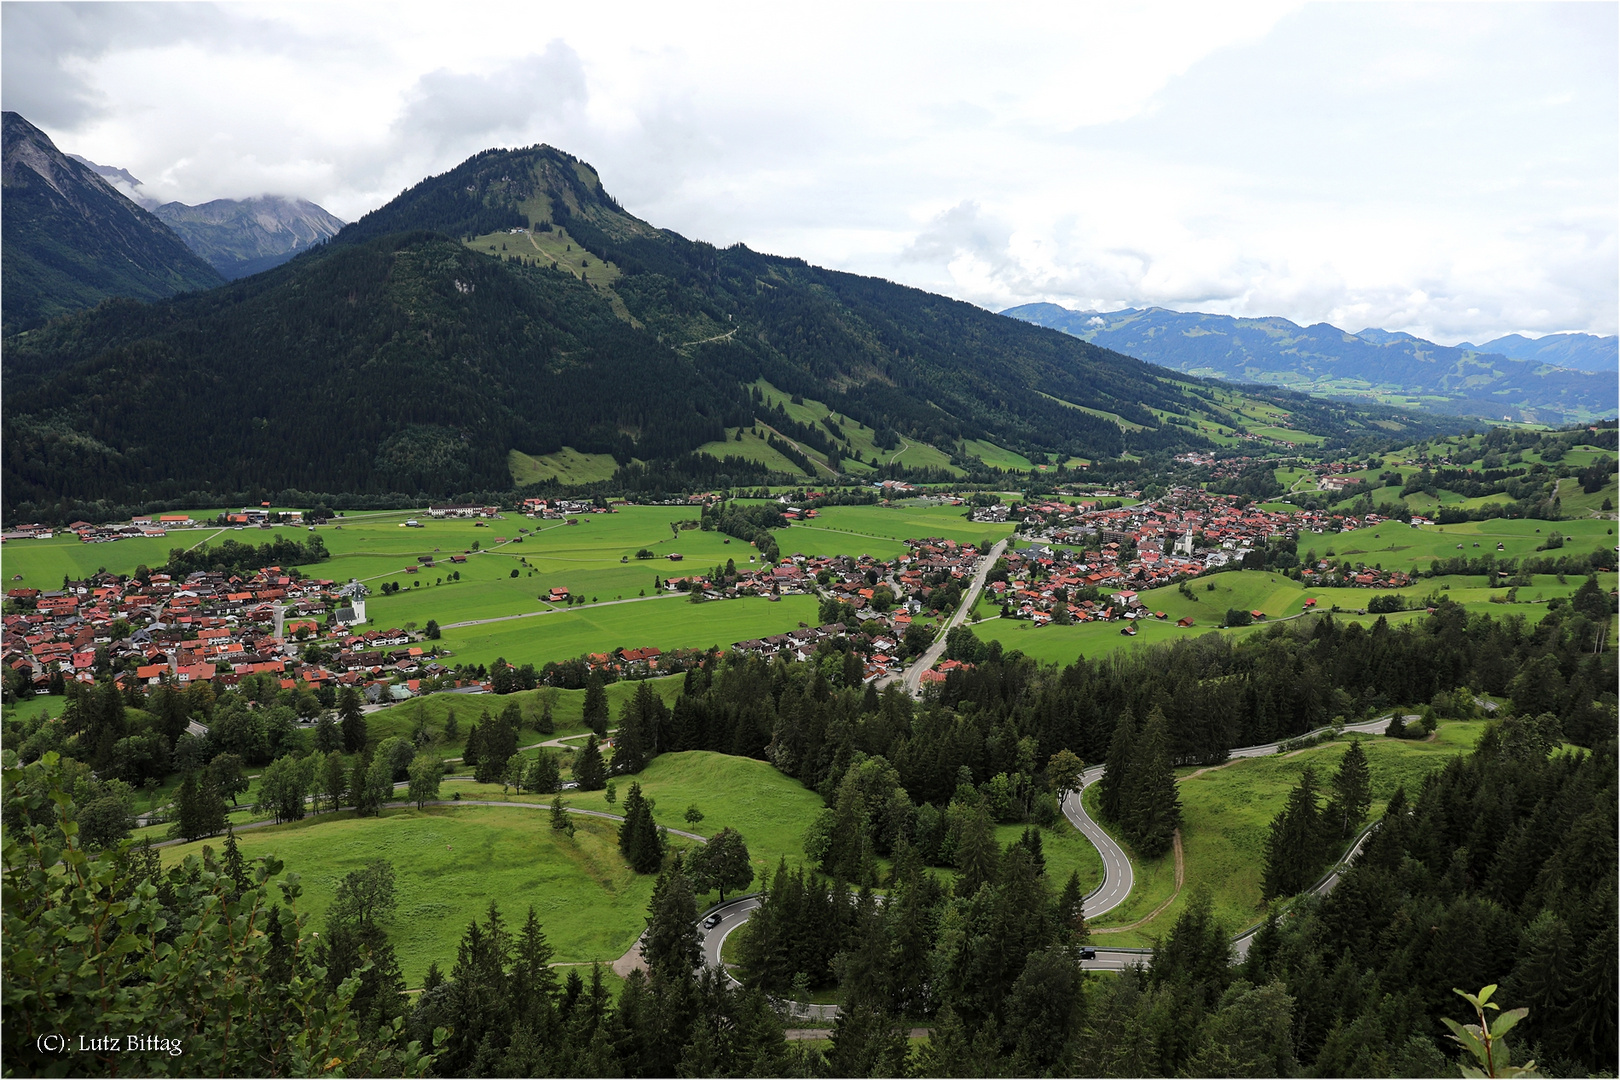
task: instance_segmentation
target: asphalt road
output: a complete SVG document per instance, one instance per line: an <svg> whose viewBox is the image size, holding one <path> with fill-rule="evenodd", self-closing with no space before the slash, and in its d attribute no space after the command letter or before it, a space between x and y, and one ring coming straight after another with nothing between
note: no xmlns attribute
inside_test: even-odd
<svg viewBox="0 0 1620 1080"><path fill-rule="evenodd" d="M973 609L990 570L1006 549L1009 540L1003 539L994 545L988 555L984 556L959 607L945 625L941 627L932 644L919 658L906 668L900 677L907 692L914 696L920 695L922 673L931 669L939 660L945 650L948 631L962 623ZM883 686L894 680L892 676L882 682Z"/></svg>
<svg viewBox="0 0 1620 1080"><path fill-rule="evenodd" d="M1081 790L1066 798L1063 808L1066 818L1098 849L1104 864L1104 880L1085 900L1085 918L1094 919L1123 904L1134 886L1134 876L1129 858L1118 844L1085 812L1080 793L1103 776L1101 765L1084 771ZM714 910L723 917L713 929L700 928L704 960L709 965L722 968L721 951L726 937L746 921L750 913L761 905L758 895L736 899ZM1082 967L1091 970L1123 970L1149 961L1151 949L1098 948L1094 960L1082 961ZM1346 855L1311 891L1326 896L1370 836L1369 828ZM1278 753L1282 743L1276 742L1231 750L1230 759L1263 757ZM1377 734L1388 726L1389 716L1346 726L1344 731ZM1259 926L1241 932L1232 939L1234 957L1241 962ZM836 1006L809 1006L794 1015L831 1019L837 1016ZM1325 727L1294 738L1304 738L1328 731ZM999 549L986 562L985 570L999 555ZM975 584L982 584L982 573ZM971 606L964 602L963 612Z"/></svg>

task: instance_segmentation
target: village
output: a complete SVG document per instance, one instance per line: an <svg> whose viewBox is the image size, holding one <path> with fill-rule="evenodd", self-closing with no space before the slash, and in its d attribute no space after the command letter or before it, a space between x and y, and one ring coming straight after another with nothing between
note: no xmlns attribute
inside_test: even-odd
<svg viewBox="0 0 1620 1080"><path fill-rule="evenodd" d="M248 675L273 675L285 689L307 688L323 699L353 685L375 704L439 689L483 687L484 669L451 667L428 631L413 624L379 629L365 616L366 585L330 581L271 566L248 575L196 572L179 579L158 571L139 578L102 573L49 591L16 587L7 591L0 659L42 692L69 678L90 682L106 674L127 683L214 681L226 687ZM1030 501L973 506L963 515L974 521L1018 524L1013 545L989 575L987 597L1005 618L1063 624L1119 620L1130 634L1133 620L1157 616L1140 598L1148 590L1244 563L1276 541L1381 523L1376 514L1362 518L1302 510L1265 510L1240 498L1178 486L1155 500L1124 505L1137 492L1086 490ZM828 637L844 639L863 657L865 682L888 678L928 644L927 615L953 611L984 553L972 546L937 537L907 540L907 553L889 562L866 556L785 554L775 565L727 564L657 579L662 592L686 594L695 602L811 595L820 601L821 625L733 643L738 652L768 658L807 659ZM7 543L70 531L89 544L198 528L316 527L299 512L248 506L199 521L184 513L139 516L124 524L73 523L61 530L24 526L6 533ZM1392 589L1411 584L1406 573L1321 559L1292 571L1306 584ZM618 675L664 673L681 665L651 646L627 646L587 655L591 667ZM524 518L572 523L619 508L596 499L527 499L516 509ZM505 516L497 505L431 505L425 517L486 523ZM791 522L814 520L817 491L783 497L783 516ZM554 585L540 599L554 605L584 602L565 585ZM935 492L930 502L960 506L974 493ZM404 568L406 575L436 565L431 554ZM689 497L689 506L718 500L708 493ZM911 495L891 481L883 495ZM660 560L682 565L681 553L666 552ZM449 563L466 563L466 552L444 555Z"/></svg>

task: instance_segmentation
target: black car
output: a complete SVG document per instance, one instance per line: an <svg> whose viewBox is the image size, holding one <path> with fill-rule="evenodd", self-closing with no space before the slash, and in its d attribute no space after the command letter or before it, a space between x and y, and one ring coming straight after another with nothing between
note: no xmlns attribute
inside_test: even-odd
<svg viewBox="0 0 1620 1080"><path fill-rule="evenodd" d="M1096 948L1087 946L1081 948L1079 954L1081 961L1096 960Z"/></svg>
<svg viewBox="0 0 1620 1080"><path fill-rule="evenodd" d="M713 929L721 922L723 917L718 913L712 913L704 919L702 924L705 929Z"/></svg>

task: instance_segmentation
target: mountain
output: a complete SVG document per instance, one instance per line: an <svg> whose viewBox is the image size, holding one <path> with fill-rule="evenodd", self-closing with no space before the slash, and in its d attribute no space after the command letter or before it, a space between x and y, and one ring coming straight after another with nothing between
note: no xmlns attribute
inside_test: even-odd
<svg viewBox="0 0 1620 1080"><path fill-rule="evenodd" d="M1324 323L1303 327L1283 318L1243 318L1154 308L1082 313L1044 302L1009 308L1001 313L1019 320L1058 329L1092 343L1183 372L1241 382L1285 386L1310 393L1416 406L1445 413L1560 423L1613 416L1620 393L1620 373L1613 364L1602 374L1549 365L1548 357L1516 358L1470 346L1446 347L1404 333L1370 329L1354 335Z"/></svg>
<svg viewBox="0 0 1620 1080"><path fill-rule="evenodd" d="M67 156L85 166L111 183L121 194L149 210L153 209L158 205L156 201L141 196L138 192L143 183L125 169L111 166L100 165L76 153L69 153Z"/></svg>
<svg viewBox="0 0 1620 1080"><path fill-rule="evenodd" d="M336 234L345 224L314 202L272 195L240 200L220 199L193 206L178 202L162 203L145 195L141 181L122 168L98 164L75 153L67 155L106 179L122 195L150 211L173 229L183 242L229 280L256 274L285 262L303 250Z"/></svg>
<svg viewBox="0 0 1620 1080"><path fill-rule="evenodd" d="M1610 373L1620 369L1620 336L1599 336L1582 333L1558 333L1531 340L1515 333L1475 346L1465 342L1459 348L1472 349L1482 353L1493 353L1517 359L1588 371Z"/></svg>
<svg viewBox="0 0 1620 1080"><path fill-rule="evenodd" d="M345 223L310 201L269 195L245 200L219 199L195 206L172 202L154 207L153 213L171 227L192 250L203 257L229 281L275 267L306 249L337 234Z"/></svg>
<svg viewBox="0 0 1620 1080"><path fill-rule="evenodd" d="M832 416L793 416L762 401L761 379L781 393L814 400L875 433L871 446L926 443L968 468L978 440L1014 451L1098 459L1237 443L1237 395L1067 336L922 291L732 246L723 250L656 227L624 211L588 164L550 147L485 152L418 185L282 266L210 291L149 304L118 302L9 340L3 354L5 512L45 518L69 505L127 505L175 498L209 506L242 493L440 496L512 490L511 454L610 453L623 469L618 485L715 485L761 481L765 469L734 450L742 428L768 425L783 438L853 463L857 447ZM1424 430L1410 413L1329 403L1276 388L1262 391L1269 419L1335 440ZM871 457L846 469L872 475Z"/></svg>
<svg viewBox="0 0 1620 1080"><path fill-rule="evenodd" d="M0 278L4 281L3 322L7 334L38 325L55 316L90 307L113 295L152 300L221 284L222 276L186 246L168 226L118 193L105 178L59 151L48 137L15 112L3 113L3 156L0 160L0 244Z"/></svg>

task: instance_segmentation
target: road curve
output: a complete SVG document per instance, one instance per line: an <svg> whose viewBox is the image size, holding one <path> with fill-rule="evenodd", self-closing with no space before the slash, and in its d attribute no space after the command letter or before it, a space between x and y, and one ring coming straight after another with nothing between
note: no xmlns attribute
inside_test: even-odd
<svg viewBox="0 0 1620 1080"><path fill-rule="evenodd" d="M1084 914L1090 921L1123 904L1134 887L1134 872L1128 856L1106 831L1086 813L1081 796L1086 788L1101 779L1103 768L1097 765L1082 773L1081 788L1064 800L1063 811L1067 820L1095 846L1102 857L1105 878L1085 899ZM743 923L762 901L756 895L732 901L713 910L723 917L713 929L701 928L704 963L724 970L720 954L726 937ZM1094 959L1081 962L1087 970L1123 970L1149 961L1150 949L1096 948ZM1310 891L1322 896L1330 892L1371 834L1370 826L1337 864ZM1282 740L1261 745L1231 749L1228 760L1269 756L1281 751ZM1389 715L1343 727L1344 732L1379 734L1389 725ZM1242 960L1259 926L1242 931L1231 939L1235 958ZM830 1019L837 1016L836 1006L807 1006L818 1012L803 1015L818 1015ZM1285 741L1325 734L1332 729L1323 727Z"/></svg>

